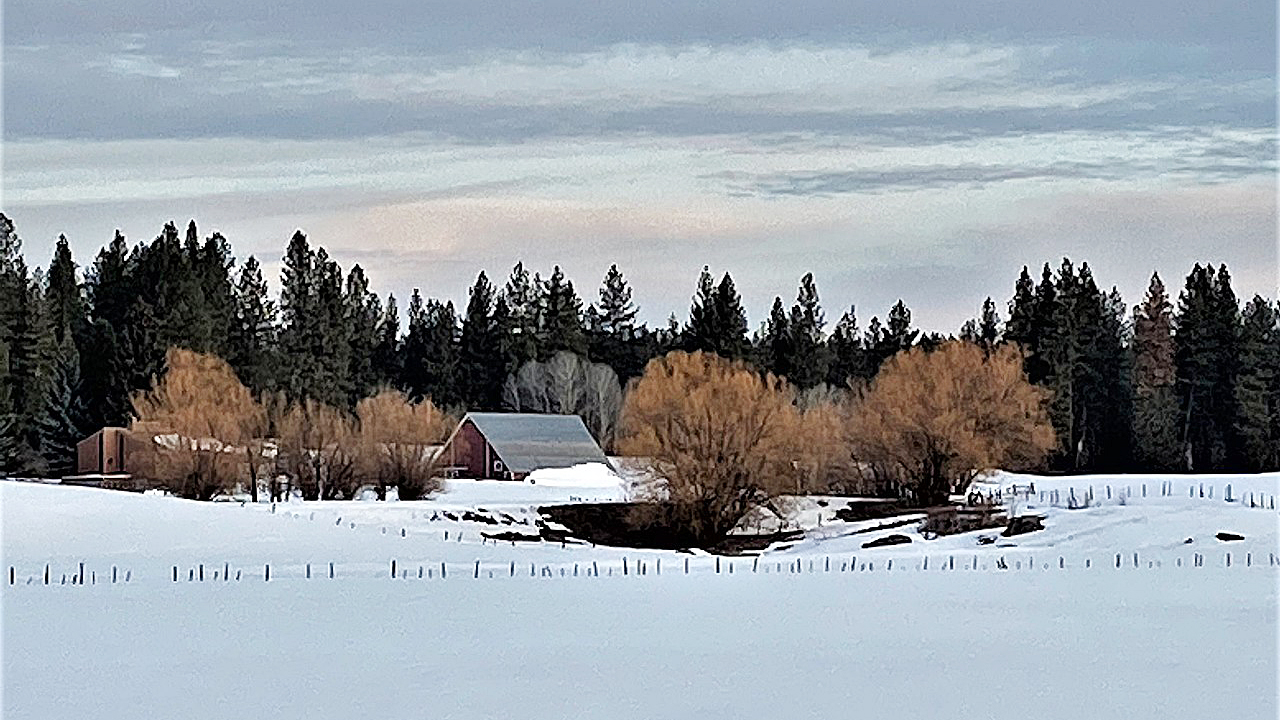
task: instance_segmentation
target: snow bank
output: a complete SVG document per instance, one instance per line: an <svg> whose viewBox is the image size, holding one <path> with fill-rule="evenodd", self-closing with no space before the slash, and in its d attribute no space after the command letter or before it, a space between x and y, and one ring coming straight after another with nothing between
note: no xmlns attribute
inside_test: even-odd
<svg viewBox="0 0 1280 720"><path fill-rule="evenodd" d="M526 477L526 482L549 487L599 488L619 488L622 480L610 467L602 463L585 463L566 468L547 468L535 470Z"/></svg>

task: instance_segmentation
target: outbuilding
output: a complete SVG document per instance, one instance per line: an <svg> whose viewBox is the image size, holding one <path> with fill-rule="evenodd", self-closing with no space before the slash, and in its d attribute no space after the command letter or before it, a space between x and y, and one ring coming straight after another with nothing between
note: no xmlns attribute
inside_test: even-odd
<svg viewBox="0 0 1280 720"><path fill-rule="evenodd" d="M608 459L579 416L574 415L474 412L466 415L442 448L440 458L445 470L452 476L479 479L523 480L531 471L547 468L562 468L587 463L602 463L608 466Z"/></svg>

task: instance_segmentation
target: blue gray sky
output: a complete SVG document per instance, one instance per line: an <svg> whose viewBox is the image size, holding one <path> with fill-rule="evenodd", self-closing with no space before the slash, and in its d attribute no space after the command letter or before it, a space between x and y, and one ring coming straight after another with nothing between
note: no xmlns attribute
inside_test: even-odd
<svg viewBox="0 0 1280 720"><path fill-rule="evenodd" d="M66 233L82 265L120 228L132 240L151 239L169 218L225 233L241 257L252 253L274 270L289 236L299 227L346 266L360 262L379 291L405 298L411 289L461 302L480 268L501 280L517 260L545 273L559 263L589 301L612 261L630 278L646 321L685 315L700 267L734 274L755 328L776 294L790 302L801 274L813 271L830 321L854 303L862 324L902 297L923 327L951 333L991 294L1004 306L1019 268L1071 256L1136 303L1153 269L1177 287L1194 261L1229 264L1241 295L1277 295L1276 6L1269 0L1097 0L1057 3L698 0L634 2L366 2L225 0L221 2L9 0L4 3L3 210L15 220L32 261L45 263L58 233Z"/></svg>

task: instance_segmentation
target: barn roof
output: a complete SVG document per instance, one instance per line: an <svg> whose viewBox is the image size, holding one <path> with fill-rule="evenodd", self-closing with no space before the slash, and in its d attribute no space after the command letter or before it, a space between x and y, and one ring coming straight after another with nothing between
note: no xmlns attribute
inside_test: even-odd
<svg viewBox="0 0 1280 720"><path fill-rule="evenodd" d="M533 414L523 413L491 413L477 412L468 414L462 422L471 421L510 470L523 473L542 468L558 468L593 462L609 464L605 454L588 431L580 417L576 415Z"/></svg>

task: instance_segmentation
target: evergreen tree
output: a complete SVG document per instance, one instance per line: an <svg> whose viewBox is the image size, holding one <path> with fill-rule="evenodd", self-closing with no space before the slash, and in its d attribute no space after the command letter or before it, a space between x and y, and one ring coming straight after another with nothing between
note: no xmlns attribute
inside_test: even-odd
<svg viewBox="0 0 1280 720"><path fill-rule="evenodd" d="M978 326L978 343L989 351L995 346L999 339L999 329L1000 319L994 302L991 297L987 297L983 305L981 317Z"/></svg>
<svg viewBox="0 0 1280 720"><path fill-rule="evenodd" d="M234 292L234 308L231 329L227 339L228 361L240 379L256 396L277 386L276 370L278 361L276 351L276 306L269 296L268 286L262 274L260 265L254 256L249 256L240 271Z"/></svg>
<svg viewBox="0 0 1280 720"><path fill-rule="evenodd" d="M356 389L351 374L351 328L348 322L346 296L342 271L337 262L330 259L325 249L321 246L315 253L318 322L312 327L316 332L313 342L313 350L320 358L320 373L313 381L314 397L333 406L350 408L354 406L352 399Z"/></svg>
<svg viewBox="0 0 1280 720"><path fill-rule="evenodd" d="M501 334L494 317L495 289L482 270L470 291L468 303L462 325L459 350L459 367L462 396L469 409L482 410L498 410L501 406L501 388L508 370ZM568 336L557 333L568 332L570 325L564 317L571 307L565 293L572 294L572 286L564 281L557 266L550 287L549 306L556 315L550 326L554 329L548 338L548 345L554 347Z"/></svg>
<svg viewBox="0 0 1280 720"><path fill-rule="evenodd" d="M541 356L539 340L543 298L539 290L540 280L537 284L531 280L528 272L520 262L513 269L504 289L503 296L508 312L508 317L502 329L513 366L518 367Z"/></svg>
<svg viewBox="0 0 1280 720"><path fill-rule="evenodd" d="M346 406L350 396L349 372L350 350L341 271L336 262L331 261L323 248L313 251L303 233L299 231L293 235L286 252L282 276L280 346L286 372L279 385L292 400L313 399L338 407Z"/></svg>
<svg viewBox="0 0 1280 720"><path fill-rule="evenodd" d="M1234 427L1235 369L1238 335L1236 313L1233 309L1234 295L1230 292L1229 275L1225 283L1213 269L1197 264L1188 276L1184 290L1180 294L1178 311L1175 321L1175 352L1176 384L1182 420L1181 437L1186 469L1198 472L1225 470Z"/></svg>
<svg viewBox="0 0 1280 720"><path fill-rule="evenodd" d="M414 399L430 398L438 407L453 407L463 402L463 384L459 376L459 327L454 307L451 302L445 303L432 299L425 303L415 288L408 307L408 330L403 343L404 374L402 384Z"/></svg>
<svg viewBox="0 0 1280 720"><path fill-rule="evenodd" d="M827 381L830 385L841 388L847 387L851 380L869 380L865 352L862 343L862 337L857 325L855 308L851 306L840 318L827 341L828 355L830 359Z"/></svg>
<svg viewBox="0 0 1280 720"><path fill-rule="evenodd" d="M789 318L780 297L775 297L769 316L758 342L758 361L763 369L781 377L790 378L793 371L793 362L796 356Z"/></svg>
<svg viewBox="0 0 1280 720"><path fill-rule="evenodd" d="M87 320L85 303L81 288L76 277L76 268L66 237L60 236L55 249L54 257L50 262L45 293L45 303L51 325L53 343L60 345L69 341L75 343L81 335Z"/></svg>
<svg viewBox="0 0 1280 720"><path fill-rule="evenodd" d="M349 402L352 407L361 399L370 395L380 382L374 364L374 357L379 338L378 333L383 314L380 299L369 290L367 278L359 264L353 266L347 277L344 298L344 315L348 333L349 358L347 371L350 383Z"/></svg>
<svg viewBox="0 0 1280 720"><path fill-rule="evenodd" d="M807 273L801 280L796 303L791 310L789 329L791 337L792 357L789 363L791 372L788 376L792 383L803 389L816 386L825 380L828 372L829 360L826 351L824 328L825 321L812 273Z"/></svg>
<svg viewBox="0 0 1280 720"><path fill-rule="evenodd" d="M543 338L541 349L544 360L560 351L568 351L580 355L585 355L587 350L586 336L583 328L582 303L574 290L572 282L566 279L559 266L555 266L552 275L546 284L544 309L542 326Z"/></svg>
<svg viewBox="0 0 1280 720"><path fill-rule="evenodd" d="M1256 295L1244 308L1240 344L1240 370L1235 387L1236 420L1235 433L1240 442L1241 468L1254 473L1280 469L1280 436L1277 432L1277 417L1280 413L1280 385L1276 384L1280 372L1280 313L1262 297Z"/></svg>
<svg viewBox="0 0 1280 720"><path fill-rule="evenodd" d="M716 347L715 352L723 357L731 359L745 359L750 355L751 345L747 335L748 330L747 317L731 275L726 271L716 289L713 316L716 322Z"/></svg>
<svg viewBox="0 0 1280 720"><path fill-rule="evenodd" d="M610 266L599 292L599 304L588 307L587 322L589 342L588 355L594 361L610 365L623 385L631 378L641 374L646 359L643 341L645 333L635 322L638 311L632 300L632 291L616 264Z"/></svg>
<svg viewBox="0 0 1280 720"><path fill-rule="evenodd" d="M219 233L215 232L200 244L196 243L195 224L193 220L188 227L188 241L192 272L198 284L202 298L203 315L200 319L207 328L208 338L204 343L207 351L225 358L230 352L228 345L236 322L236 289L232 279L234 261L228 241Z"/></svg>
<svg viewBox="0 0 1280 720"><path fill-rule="evenodd" d="M1016 283L1014 296L1009 303L1009 317L1005 325L1004 341L1019 344L1028 354L1036 349L1035 321L1037 300L1035 286L1027 266L1023 266L1021 273Z"/></svg>
<svg viewBox="0 0 1280 720"><path fill-rule="evenodd" d="M79 382L79 355L73 343L68 340L60 344L50 368L50 374L42 409L34 422L39 441L42 471L55 478L70 475L76 468L76 446L86 433L82 425L84 414L76 393Z"/></svg>
<svg viewBox="0 0 1280 720"><path fill-rule="evenodd" d="M377 384L391 386L400 384L403 370L403 359L398 306L394 294L388 294L386 305L376 329L376 341L372 358L373 371Z"/></svg>
<svg viewBox="0 0 1280 720"><path fill-rule="evenodd" d="M704 266L698 280L697 287L690 310L689 321L683 332L684 349L690 352L700 351L707 352L716 352L717 343L716 292L713 280L708 266Z"/></svg>
<svg viewBox="0 0 1280 720"><path fill-rule="evenodd" d="M866 342L869 371L872 377L884 362L899 352L910 349L916 342L920 331L911 329L912 319L911 312L902 300L898 300L889 312L886 326L882 327L878 317L873 317L869 326Z"/></svg>
<svg viewBox="0 0 1280 720"><path fill-rule="evenodd" d="M1175 470L1182 464L1178 430L1180 423L1175 378L1172 306L1165 287L1158 274L1153 274L1144 302L1134 308L1134 402L1133 449L1135 459L1142 471Z"/></svg>

